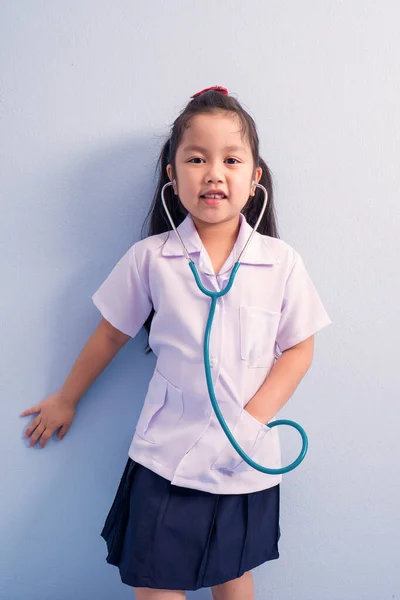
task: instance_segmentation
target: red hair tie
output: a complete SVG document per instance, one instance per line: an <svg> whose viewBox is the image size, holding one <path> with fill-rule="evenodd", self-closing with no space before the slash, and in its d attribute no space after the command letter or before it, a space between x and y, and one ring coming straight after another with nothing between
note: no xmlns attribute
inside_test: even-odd
<svg viewBox="0 0 400 600"><path fill-rule="evenodd" d="M191 98L194 98L208 91L213 90L221 93L225 95L228 95L228 89L224 87L220 86L213 86L204 89L194 94Z"/></svg>

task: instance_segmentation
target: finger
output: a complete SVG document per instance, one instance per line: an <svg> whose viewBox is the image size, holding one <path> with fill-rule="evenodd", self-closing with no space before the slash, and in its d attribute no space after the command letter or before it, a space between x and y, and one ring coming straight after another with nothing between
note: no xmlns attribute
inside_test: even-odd
<svg viewBox="0 0 400 600"><path fill-rule="evenodd" d="M29 437L39 424L40 424L41 420L41 416L39 414L31 423L27 429L25 433L25 437Z"/></svg>
<svg viewBox="0 0 400 600"><path fill-rule="evenodd" d="M33 434L30 442L30 446L34 446L39 438L45 430L45 425L42 423L41 422L35 430Z"/></svg>
<svg viewBox="0 0 400 600"><path fill-rule="evenodd" d="M46 429L42 435L40 441L40 447L43 448L44 448L49 439L53 436L52 435L51 431L48 430L50 429Z"/></svg>
<svg viewBox="0 0 400 600"><path fill-rule="evenodd" d="M21 413L21 416L28 416L37 412L40 412L40 408L39 405L37 405L35 406L30 408Z"/></svg>
<svg viewBox="0 0 400 600"><path fill-rule="evenodd" d="M58 439L61 440L64 438L70 427L70 425L65 425L61 427L58 434Z"/></svg>

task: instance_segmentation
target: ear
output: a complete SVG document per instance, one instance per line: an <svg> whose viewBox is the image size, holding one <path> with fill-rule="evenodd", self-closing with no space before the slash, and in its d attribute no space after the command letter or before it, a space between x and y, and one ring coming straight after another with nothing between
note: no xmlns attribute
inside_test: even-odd
<svg viewBox="0 0 400 600"><path fill-rule="evenodd" d="M172 179L173 175L172 171L172 167L169 163L166 168L167 174L171 182L172 180L173 182L173 187L172 185L175 194L177 194L177 192L176 181Z"/></svg>
<svg viewBox="0 0 400 600"><path fill-rule="evenodd" d="M262 169L261 167L257 167L255 171L255 176L253 182L252 180L251 194L249 195L253 196L255 195L256 187L254 184L254 183L258 183L260 181L262 174Z"/></svg>

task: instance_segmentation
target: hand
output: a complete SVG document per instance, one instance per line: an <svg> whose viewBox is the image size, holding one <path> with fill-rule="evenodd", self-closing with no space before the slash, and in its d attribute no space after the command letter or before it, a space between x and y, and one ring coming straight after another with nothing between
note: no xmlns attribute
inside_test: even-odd
<svg viewBox="0 0 400 600"><path fill-rule="evenodd" d="M263 419L257 414L252 410L249 410L247 406L244 409L250 416L261 424L266 424L265 420Z"/></svg>
<svg viewBox="0 0 400 600"><path fill-rule="evenodd" d="M32 435L30 443L31 448L40 438L40 447L44 448L47 442L52 436L57 429L59 429L58 435L58 439L62 440L68 431L74 418L76 409L74 405L70 403L62 396L61 392L56 392L37 405L23 412L20 416L27 416L35 413L39 413L29 426L24 435L27 438Z"/></svg>

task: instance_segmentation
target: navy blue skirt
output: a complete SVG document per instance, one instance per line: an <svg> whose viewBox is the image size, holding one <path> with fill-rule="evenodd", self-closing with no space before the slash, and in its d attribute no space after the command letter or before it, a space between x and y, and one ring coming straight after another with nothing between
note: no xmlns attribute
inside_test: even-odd
<svg viewBox="0 0 400 600"><path fill-rule="evenodd" d="M129 458L114 500L100 535L105 539L108 551L107 562L118 567L122 582L130 586L170 590L191 590L218 585L236 578L267 561L279 558L278 543L280 536L279 518L280 496L280 485L253 493L233 495L216 494L173 485L169 481Z"/></svg>

